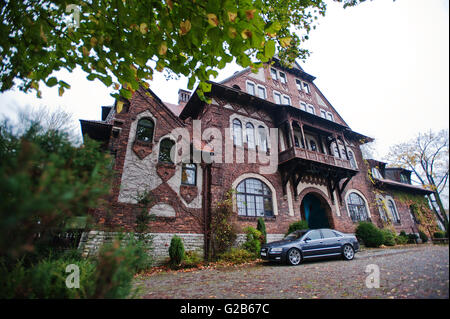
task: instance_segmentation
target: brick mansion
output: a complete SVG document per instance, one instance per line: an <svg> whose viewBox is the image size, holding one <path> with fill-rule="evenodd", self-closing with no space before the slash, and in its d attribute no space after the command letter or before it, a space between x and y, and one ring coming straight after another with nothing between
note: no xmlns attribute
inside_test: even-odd
<svg viewBox="0 0 450 319"><path fill-rule="evenodd" d="M120 227L133 232L136 224L137 195L147 191L153 198L149 212L155 216L150 226L155 242L166 250L172 236L176 234L184 240L186 250L196 249L204 252L208 248L209 224L215 205L229 189L234 189L233 208L237 227L256 226L257 218L264 217L269 242L283 237L291 223L306 219L310 228L330 228L352 233L359 221L370 221L379 227L389 222L397 232L418 233L418 225L413 208L400 198L399 193L422 197L432 192L411 183L411 170L387 167L387 163L363 157L360 146L374 139L352 130L314 82L315 78L296 63L292 68L284 68L276 58L272 64L267 64L255 73L247 68L218 83L210 81L211 91L207 93L208 102L201 100L196 93L180 90L178 104L165 103L150 89L139 88L129 100L119 100L112 106L103 106L101 121L81 120L82 134L102 142L102 147L114 156L114 169L117 174L110 197L111 210L93 210L92 215L99 226ZM179 160L184 154L177 146L180 139L177 132L188 132L188 160ZM104 232L90 232L84 240L86 244L93 241ZM196 129L201 125L200 136ZM223 139L218 142L217 134ZM210 133L216 133L213 139Z"/></svg>

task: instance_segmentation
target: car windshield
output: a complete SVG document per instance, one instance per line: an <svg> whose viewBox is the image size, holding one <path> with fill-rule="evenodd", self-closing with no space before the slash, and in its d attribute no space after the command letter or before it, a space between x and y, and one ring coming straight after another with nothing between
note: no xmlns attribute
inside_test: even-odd
<svg viewBox="0 0 450 319"><path fill-rule="evenodd" d="M299 231L295 231L287 235L284 239L287 240L295 240L300 238L308 231L306 230L297 230Z"/></svg>

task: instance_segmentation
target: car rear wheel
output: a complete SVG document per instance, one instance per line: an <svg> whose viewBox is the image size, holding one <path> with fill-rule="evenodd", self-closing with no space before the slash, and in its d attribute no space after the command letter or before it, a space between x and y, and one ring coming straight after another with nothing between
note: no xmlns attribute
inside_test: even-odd
<svg viewBox="0 0 450 319"><path fill-rule="evenodd" d="M287 260L288 264L293 265L297 265L301 263L302 258L301 254L299 250L295 248L291 248L287 253Z"/></svg>
<svg viewBox="0 0 450 319"><path fill-rule="evenodd" d="M354 257L354 250L352 246L347 244L345 245L344 245L342 254L344 259L347 260L352 260Z"/></svg>

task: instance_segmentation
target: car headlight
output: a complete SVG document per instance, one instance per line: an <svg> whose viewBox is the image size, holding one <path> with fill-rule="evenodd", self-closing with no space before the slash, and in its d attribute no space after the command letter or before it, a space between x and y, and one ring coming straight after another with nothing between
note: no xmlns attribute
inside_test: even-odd
<svg viewBox="0 0 450 319"><path fill-rule="evenodd" d="M284 248L280 247L274 247L276 248L271 248L270 252L277 253L282 252L282 249Z"/></svg>

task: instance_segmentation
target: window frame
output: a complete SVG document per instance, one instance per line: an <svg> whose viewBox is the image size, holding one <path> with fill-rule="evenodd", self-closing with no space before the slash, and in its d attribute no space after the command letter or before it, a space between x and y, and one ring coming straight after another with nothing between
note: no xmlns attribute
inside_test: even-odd
<svg viewBox="0 0 450 319"><path fill-rule="evenodd" d="M172 160L171 156L171 152L173 148L176 144L171 138L167 137L166 137L162 139L161 140L159 144L158 161L158 163L173 164L174 164L175 158ZM165 143L166 141L171 143L172 147L171 145L170 149L166 149L166 146L163 145L164 141ZM162 154L166 154L163 156L166 157L167 156L166 151L170 152L169 153L168 156L169 160L163 159L161 159ZM174 151L174 156L176 155ZM164 147L164 149L161 148Z"/></svg>
<svg viewBox="0 0 450 319"><path fill-rule="evenodd" d="M232 127L233 145L236 146L242 146L243 144L243 130L242 123L239 119L235 118L232 121ZM239 124L239 135L240 133L239 140L239 145L237 142L238 138L237 135L237 131L236 129Z"/></svg>
<svg viewBox="0 0 450 319"><path fill-rule="evenodd" d="M257 92L256 96L263 99L267 99L267 91L265 87L261 85L257 85ZM260 96L259 91L261 89L262 89L264 93L264 96L262 97Z"/></svg>
<svg viewBox="0 0 450 319"><path fill-rule="evenodd" d="M293 105L291 104L291 100L290 96L286 95L283 94L282 96L283 100L283 104L281 105ZM284 99L287 99L288 103L289 104L285 104L284 102Z"/></svg>
<svg viewBox="0 0 450 319"><path fill-rule="evenodd" d="M247 147L250 149L256 149L255 131L254 126L251 122L247 122L245 127L245 131ZM249 132L251 129L252 144L249 143L249 136L250 136Z"/></svg>
<svg viewBox="0 0 450 319"><path fill-rule="evenodd" d="M356 192L355 191L351 191L346 198L346 203L348 212L352 221L352 222L356 223L362 221L370 221L370 216L368 210L368 208L366 202L362 196ZM352 199L352 195L354 195L361 200L362 203L354 203ZM361 213L364 213L365 217L364 219L361 219Z"/></svg>
<svg viewBox="0 0 450 319"><path fill-rule="evenodd" d="M279 74L277 75L279 75L280 83L285 84L287 84L287 77L285 73L281 71L278 71Z"/></svg>
<svg viewBox="0 0 450 319"><path fill-rule="evenodd" d="M277 91L273 91L273 95L274 101L275 104L282 105L282 95L281 93ZM276 99L275 96L279 96L279 101L278 103Z"/></svg>
<svg viewBox="0 0 450 319"><path fill-rule="evenodd" d="M303 81L303 86L305 93L310 94L311 94L311 91L309 83Z"/></svg>
<svg viewBox="0 0 450 319"><path fill-rule="evenodd" d="M401 221L400 216L396 207L394 200L391 198L387 198L386 201L387 202L386 205L390 211L394 219L394 223L399 224L401 224Z"/></svg>
<svg viewBox="0 0 450 319"><path fill-rule="evenodd" d="M247 93L253 96L257 96L256 94L256 90L257 86L254 82L250 81L247 80L246 83L246 89ZM250 93L249 90L249 86L252 86L253 88L253 93Z"/></svg>
<svg viewBox="0 0 450 319"><path fill-rule="evenodd" d="M191 186L196 186L197 184L197 165L194 163L182 163L181 182L182 185ZM183 172L187 170L195 172L194 173L194 182L192 183L188 183L183 181ZM187 165L193 165L193 167L187 167Z"/></svg>
<svg viewBox="0 0 450 319"><path fill-rule="evenodd" d="M270 73L272 80L279 81L278 76L278 74L277 69L273 68L270 68ZM274 77L275 74L275 79Z"/></svg>
<svg viewBox="0 0 450 319"><path fill-rule="evenodd" d="M246 178L239 183L236 188L236 203L238 216L243 217L273 217L275 216L272 191L268 185L261 180L253 177L248 177L250 178ZM252 193L247 191L247 181L257 181L261 187L262 193ZM263 210L263 215L258 215L257 201L257 197L262 198ZM252 198L254 206L254 215L250 215L249 212L248 198ZM266 199L269 203L270 201L271 210L265 210ZM240 196L244 197L243 205L241 205ZM243 214L239 207L243 207L245 211ZM243 191L238 190L243 184Z"/></svg>
<svg viewBox="0 0 450 319"><path fill-rule="evenodd" d="M155 129L155 125L154 120L148 117L144 117L140 119L139 119L136 126L135 140L142 143L152 143L153 141L154 133ZM142 127L150 128L150 126L146 126L140 122L145 122L143 121L147 121L151 123L151 135L148 140L144 140L139 137L140 133L140 132L139 128Z"/></svg>

